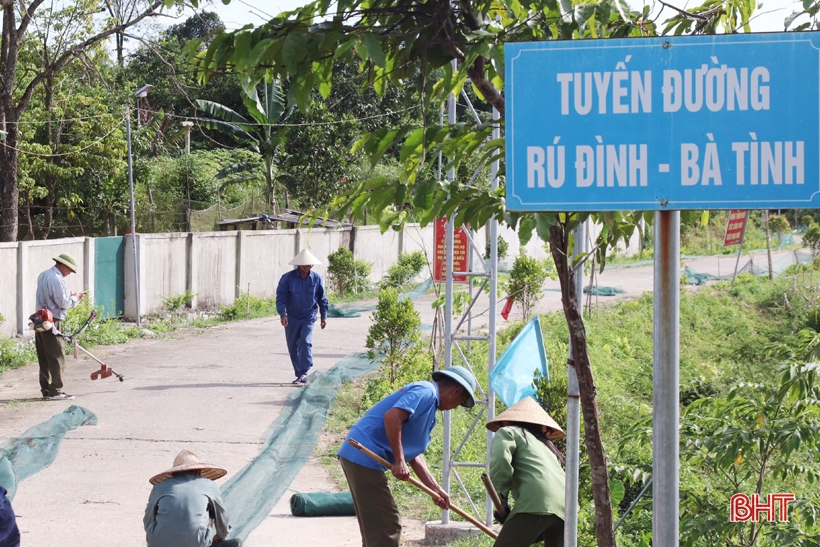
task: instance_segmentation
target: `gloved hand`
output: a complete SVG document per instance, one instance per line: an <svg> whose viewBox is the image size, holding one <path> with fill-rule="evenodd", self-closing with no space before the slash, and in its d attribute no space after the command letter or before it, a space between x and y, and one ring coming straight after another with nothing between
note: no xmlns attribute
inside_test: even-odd
<svg viewBox="0 0 820 547"><path fill-rule="evenodd" d="M504 523L509 515L510 511L508 507L505 507L506 511L505 515L503 517L496 511L493 512L494 517L496 521L500 524L504 524Z"/></svg>

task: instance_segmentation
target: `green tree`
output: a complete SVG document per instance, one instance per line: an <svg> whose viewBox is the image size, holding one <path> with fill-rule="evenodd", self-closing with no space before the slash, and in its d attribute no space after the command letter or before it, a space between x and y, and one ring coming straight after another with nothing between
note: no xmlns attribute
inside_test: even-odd
<svg viewBox="0 0 820 547"><path fill-rule="evenodd" d="M100 6L96 0L80 0L68 3L60 9L44 5L43 0L0 0L3 23L0 38L0 130L6 133L5 144L0 147L0 200L0 242L16 241L18 237L19 217L19 187L18 183L19 151L22 145L19 124L30 105L35 92L54 78L71 63L80 63L86 52L110 36L129 28L150 17L158 14L157 10L162 4L162 0L154 0L144 6L141 11L128 21L115 23L109 20L99 21L95 16ZM48 50L40 61L21 59L21 52L33 29L51 28L59 39L47 40Z"/></svg>
<svg viewBox="0 0 820 547"><path fill-rule="evenodd" d="M102 232L111 233L109 214L124 207L126 202L125 186L119 187L115 181L125 167L126 144L121 112L112 110L111 105L117 101L101 82L97 71L91 71L82 66L72 65L52 78L36 91L27 114L28 123L21 127L20 135L26 143L19 164L19 184L24 226L23 235L41 239L47 239L55 227L58 236L86 233L83 225L95 224L94 220L101 217L108 228ZM103 69L107 52L100 49L94 57L88 54L86 63Z"/></svg>
<svg viewBox="0 0 820 547"><path fill-rule="evenodd" d="M769 227L778 237L778 241L782 240L783 235L791 230L791 226L787 219L785 215L776 215L769 218Z"/></svg>
<svg viewBox="0 0 820 547"><path fill-rule="evenodd" d="M400 386L396 384L404 377L404 371L412 366L421 356L423 349L421 341L420 316L409 299L400 299L398 291L392 287L380 291L378 305L371 318L372 322L366 341L367 352L369 359L382 363L385 368L385 377L391 390Z"/></svg>
<svg viewBox="0 0 820 547"><path fill-rule="evenodd" d="M332 290L340 295L363 292L369 289L370 285L369 276L371 272L371 264L363 260L355 259L351 251L345 247L341 247L328 256L328 265L327 270L329 283Z"/></svg>
<svg viewBox="0 0 820 547"><path fill-rule="evenodd" d="M816 256L820 250L820 225L811 223L803 236L803 243L811 249L813 256Z"/></svg>
<svg viewBox="0 0 820 547"><path fill-rule="evenodd" d="M719 544L749 547L756 545L792 545L802 547L815 547L820 543L816 515L820 508L820 499L814 486L820 478L820 472L811 463L820 440L820 364L791 359L777 367L777 380L769 384L739 383L724 396L700 398L686 407L681 416L681 460L688 479L681 482L681 544L686 547L705 547ZM789 505L788 522L731 522L727 516L731 498L735 493L764 496L779 492L800 492L799 499ZM634 440L648 446L652 439L651 416L638 421L622 438L626 446Z"/></svg>
<svg viewBox="0 0 820 547"><path fill-rule="evenodd" d="M418 276L427 264L426 257L421 251L416 251L409 253L401 253L396 263L390 266L385 276L380 282L381 286L385 288L390 287L399 290L403 289L414 279Z"/></svg>
<svg viewBox="0 0 820 547"><path fill-rule="evenodd" d="M251 119L245 117L226 106L205 100L196 100L199 108L216 118L203 120L206 127L219 130L231 136L261 156L267 203L274 211L276 206L275 199L275 183L274 170L275 162L287 133L287 128L280 125L287 117L280 85L276 79L262 84L262 98L259 97L256 86L244 82L242 86L242 99ZM253 172L259 169L258 165L245 163L232 165L223 172L223 177L239 176L229 180L226 184L249 181L255 176Z"/></svg>
<svg viewBox="0 0 820 547"><path fill-rule="evenodd" d="M523 248L514 262L507 284L507 293L521 305L524 322L529 320L533 308L543 294L542 285L547 279L555 275L545 263L527 255Z"/></svg>

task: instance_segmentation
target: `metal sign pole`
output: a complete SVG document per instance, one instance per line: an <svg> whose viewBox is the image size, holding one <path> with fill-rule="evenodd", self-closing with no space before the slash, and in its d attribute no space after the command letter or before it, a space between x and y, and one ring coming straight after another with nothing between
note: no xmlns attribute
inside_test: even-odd
<svg viewBox="0 0 820 547"><path fill-rule="evenodd" d="M679 543L679 405L680 293L680 211L655 211L654 299L653 437L653 547L677 547Z"/></svg>
<svg viewBox="0 0 820 547"><path fill-rule="evenodd" d="M140 301L139 286L139 269L137 249L137 239L135 217L135 203L133 177L131 137L131 108L129 104L126 111L127 157L127 166L129 187L130 203L130 212L131 234L133 260L134 278L134 291L136 320L137 328L141 327Z"/></svg>
<svg viewBox="0 0 820 547"><path fill-rule="evenodd" d="M453 274L455 214L452 214L448 219L446 230L446 253L445 328L444 369L452 367L452 330L453 308ZM450 493L451 442L451 420L450 411L443 411L443 450L442 487L445 492ZM456 103L454 94L450 94L448 102L448 121L451 125L455 125L456 115ZM441 524L449 524L449 511L442 510ZM447 173L447 178L450 182L454 181L455 175L454 169L450 167ZM456 70L455 61L453 61L453 69Z"/></svg>
<svg viewBox="0 0 820 547"><path fill-rule="evenodd" d="M564 547L576 547L578 539L578 491L580 456L580 394L576 371L571 363L574 358L572 342L570 338L567 370L568 374L567 418L566 427L566 467L565 502ZM574 242L573 257L577 258L585 252L586 244L586 226L583 222L574 231ZM584 269L581 267L573 274L577 301L581 312L583 309L583 279Z"/></svg>
<svg viewBox="0 0 820 547"><path fill-rule="evenodd" d="M498 220L493 217L490 221L490 256L489 271L490 275L489 288L488 355L487 422L495 418L495 395L490 380L496 361L496 323L498 284ZM485 470L489 475L489 467L491 460L491 451L493 436L493 432L487 429L486 436L487 449L486 454L486 466ZM493 504L488 493L485 502L485 521L488 525L492 523L493 515ZM492 139L500 138L499 112L494 107L493 117L494 123ZM499 159L492 163L492 190L496 190L498 186Z"/></svg>

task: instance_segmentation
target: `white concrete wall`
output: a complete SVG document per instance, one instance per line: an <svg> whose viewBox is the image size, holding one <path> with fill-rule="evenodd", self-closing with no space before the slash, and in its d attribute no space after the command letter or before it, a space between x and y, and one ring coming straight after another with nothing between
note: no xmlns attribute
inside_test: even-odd
<svg viewBox="0 0 820 547"><path fill-rule="evenodd" d="M137 249L140 279L140 314L144 315L162 310L164 297L184 293L187 287L188 267L188 234L137 234ZM131 235L125 237L124 255L125 287L124 316L129 317L136 317L136 310L133 285L134 268Z"/></svg>
<svg viewBox="0 0 820 547"><path fill-rule="evenodd" d="M295 255L295 243L297 230L281 230L259 231L243 230L239 232L240 241L240 269L241 273L239 282L242 291L247 292L249 283L252 295L268 298L274 298L280 274L293 267L287 264Z"/></svg>
<svg viewBox="0 0 820 547"><path fill-rule="evenodd" d="M351 248L351 235L355 232L354 255L373 264L371 281L379 281L397 260L400 252L424 251L432 261L434 250L434 231L432 225L423 228L408 224L402 234L391 230L382 235L377 226L337 229L212 232L184 234L138 234L137 239L141 315L162 311L163 299L189 290L197 294L194 305L211 307L232 303L241 291L247 291L249 282L251 295L273 298L280 276L293 267L287 264L300 249L307 247L324 263L315 269L321 276L326 274L327 256L341 247ZM52 265L52 257L64 252L72 253L79 262L78 274L70 276L66 281L71 291L93 290L94 239L89 238L70 239L0 244L0 313L7 319L0 327L0 332L10 335L25 334L28 316L34 312L34 297L38 274ZM131 318L136 317L132 242L130 236L125 237L125 297L124 316ZM508 268L519 251L518 236L513 230L501 227L498 234L509 242ZM534 236L526 248L531 257L546 258L542 242ZM475 242L479 252L473 255L476 260L486 247L486 230L481 229L476 232ZM419 278L429 275L426 271Z"/></svg>
<svg viewBox="0 0 820 547"><path fill-rule="evenodd" d="M10 336L17 334L18 279L18 243L0 243L0 315L4 316L4 320L0 325L0 333Z"/></svg>
<svg viewBox="0 0 820 547"><path fill-rule="evenodd" d="M196 294L196 307L211 308L217 308L219 304L231 304L235 299L239 282L237 275L237 231L232 232L216 232L196 233L192 234L193 248L192 257L195 262L194 273L194 285L192 289Z"/></svg>
<svg viewBox="0 0 820 547"><path fill-rule="evenodd" d="M397 262L400 249L400 233L391 229L381 235L379 226L364 226L356 228L356 239L354 253L354 258L365 260L372 264L370 280L378 281L386 274L389 267Z"/></svg>

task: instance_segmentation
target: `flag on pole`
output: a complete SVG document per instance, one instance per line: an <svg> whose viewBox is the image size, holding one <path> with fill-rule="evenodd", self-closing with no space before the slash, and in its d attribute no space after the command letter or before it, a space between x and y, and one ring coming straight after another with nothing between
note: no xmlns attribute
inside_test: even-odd
<svg viewBox="0 0 820 547"><path fill-rule="evenodd" d="M494 391L508 408L528 396L534 396L536 391L532 384L536 370L540 371L543 376L548 379L547 361L543 343L539 318L537 316L528 322L497 362L490 375L490 382Z"/></svg>

